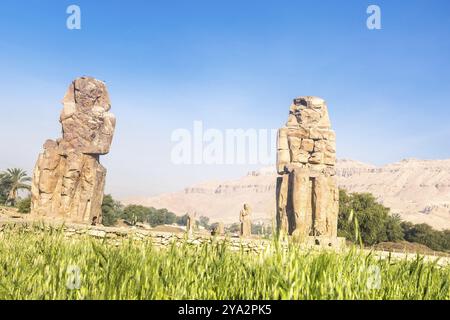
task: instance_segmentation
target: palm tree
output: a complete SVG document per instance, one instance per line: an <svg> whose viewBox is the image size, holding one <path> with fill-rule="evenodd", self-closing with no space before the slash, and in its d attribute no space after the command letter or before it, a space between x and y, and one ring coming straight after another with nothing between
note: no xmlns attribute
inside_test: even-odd
<svg viewBox="0 0 450 320"><path fill-rule="evenodd" d="M15 205L19 190L30 190L31 188L30 183L31 179L24 170L17 168L11 168L13 169L8 169L2 174L1 178L2 184L7 186L8 195L5 203L9 203L13 206Z"/></svg>
<svg viewBox="0 0 450 320"><path fill-rule="evenodd" d="M4 204L7 198L8 194L9 186L10 184L7 178L6 173L2 172L0 172L0 203L3 204Z"/></svg>

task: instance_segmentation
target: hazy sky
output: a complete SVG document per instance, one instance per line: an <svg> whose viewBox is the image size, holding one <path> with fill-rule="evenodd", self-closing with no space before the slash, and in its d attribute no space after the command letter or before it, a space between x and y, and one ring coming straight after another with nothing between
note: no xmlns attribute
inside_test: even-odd
<svg viewBox="0 0 450 320"><path fill-rule="evenodd" d="M112 111L117 115L117 128L110 155L102 157L102 163L108 168L107 191L120 198L132 195L147 195L176 190L190 184L205 180L239 177L255 165L173 165L171 161L171 133L178 128L192 129L194 120L202 120L205 127L218 129L237 128L276 129L285 123L292 98L302 95L317 95L327 100L333 126L336 131L338 156L381 165L410 157L431 159L450 158L450 18L450 1L356 1L255 1L251 0L107 1L2 0L0 6L0 133L1 139L0 168L21 167L31 172L44 140L60 136L59 113L62 107L60 101L72 79L82 75L90 75L106 81L112 101ZM379 5L382 13L382 30L370 30L366 27L367 7L371 4ZM66 9L71 3L81 7L81 30L68 30Z"/></svg>

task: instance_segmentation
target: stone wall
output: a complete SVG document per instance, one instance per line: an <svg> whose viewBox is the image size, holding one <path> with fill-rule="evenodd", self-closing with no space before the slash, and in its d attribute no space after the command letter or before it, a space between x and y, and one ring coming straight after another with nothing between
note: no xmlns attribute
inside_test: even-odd
<svg viewBox="0 0 450 320"><path fill-rule="evenodd" d="M114 245L119 245L124 241L134 240L139 241L150 241L156 248L169 247L174 243L181 244L200 245L220 241L226 241L232 250L242 250L252 252L260 252L271 245L271 241L262 239L243 239L236 237L223 237L219 236L215 237L197 234L188 235L182 232L175 233L128 228L119 228L99 226L88 226L80 224L52 222L40 223L36 221L8 220L0 220L0 235L7 228L15 228L32 232L38 232L53 229L61 229L66 238L80 239L86 236L106 241Z"/></svg>
<svg viewBox="0 0 450 320"><path fill-rule="evenodd" d="M216 242L222 242L226 241L231 250L259 253L271 247L273 243L271 240L254 238L247 238L216 236L210 236L198 234L193 234L188 236L184 232L175 233L128 228L119 228L99 226L88 226L80 224L55 222L44 222L9 219L0 219L0 234L7 228L15 228L32 232L38 232L53 229L61 229L66 238L80 239L84 237L91 237L96 239L105 240L109 243L115 245L119 245L124 241L133 240L151 242L155 247L159 248L170 247L173 243L182 244L199 245ZM327 248L338 249L343 249L346 243L339 240L341 239L332 239L324 237L311 237L300 246L304 247ZM288 246L285 241L281 246Z"/></svg>
<svg viewBox="0 0 450 320"><path fill-rule="evenodd" d="M272 241L259 239L248 239L217 237L211 237L199 235L194 235L188 238L184 233L173 233L149 231L145 230L116 228L70 224L63 225L54 223L40 224L33 222L8 218L2 218L0 215L0 237L6 228L15 228L32 232L39 232L46 229L57 228L62 229L65 235L69 239L81 239L86 237L90 237L101 241L105 240L110 243L116 245L120 245L123 241L127 241L131 239L138 241L149 241L157 248L167 248L174 243L181 244L187 243L194 246L209 243L216 241L227 241L231 249L235 251L241 250L251 253L260 253L267 249L272 245ZM327 249L345 251L345 242L341 238L309 237L305 243L301 244L302 248ZM364 250L365 254L373 254L381 259L413 260L417 259L417 254L413 253ZM450 258L439 256L424 255L425 262L434 262L440 266L445 266L450 265ZM328 241L336 241L332 244ZM282 244L285 248L287 243Z"/></svg>

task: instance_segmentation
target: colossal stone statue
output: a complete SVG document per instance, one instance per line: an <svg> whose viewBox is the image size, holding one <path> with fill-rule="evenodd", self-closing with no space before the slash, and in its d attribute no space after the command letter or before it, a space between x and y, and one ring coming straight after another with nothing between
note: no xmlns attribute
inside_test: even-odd
<svg viewBox="0 0 450 320"><path fill-rule="evenodd" d="M335 177L336 150L335 145L335 134L331 127L326 103L322 98L307 96L294 99L286 126L278 130L277 153L277 172L281 176L277 178L277 226L280 233L305 238L310 236L336 238L337 236L338 198L339 194Z"/></svg>
<svg viewBox="0 0 450 320"><path fill-rule="evenodd" d="M47 140L44 145L44 151L39 156L34 170L32 188L32 214L44 217L60 218L66 221L72 222L96 224L102 221L101 205L103 198L106 170L99 162L99 156L109 153L116 122L114 115L109 112L111 105L107 89L104 83L93 78L81 77L72 82L62 101L63 107L60 117L60 121L62 125L62 138L55 141Z"/></svg>
<svg viewBox="0 0 450 320"><path fill-rule="evenodd" d="M249 205L245 203L243 208L240 212L240 220L241 226L240 235L243 237L247 237L251 236L251 209Z"/></svg>

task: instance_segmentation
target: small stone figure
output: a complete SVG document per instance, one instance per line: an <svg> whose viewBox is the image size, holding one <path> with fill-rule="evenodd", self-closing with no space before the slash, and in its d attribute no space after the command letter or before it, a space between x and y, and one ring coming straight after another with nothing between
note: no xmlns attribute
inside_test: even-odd
<svg viewBox="0 0 450 320"><path fill-rule="evenodd" d="M251 209L249 205L248 204L244 204L244 208L240 211L240 220L241 226L240 235L243 237L247 237L251 236Z"/></svg>
<svg viewBox="0 0 450 320"><path fill-rule="evenodd" d="M225 230L223 222L219 222L217 228L218 228L217 232L218 230L218 235L223 235L225 234Z"/></svg>
<svg viewBox="0 0 450 320"><path fill-rule="evenodd" d="M222 222L220 222L215 225L211 231L211 235L214 236L220 236L224 235L225 231L224 230L224 226Z"/></svg>
<svg viewBox="0 0 450 320"><path fill-rule="evenodd" d="M188 235L192 235L195 227L196 219L196 213L190 212L189 212L187 216L187 218L186 231Z"/></svg>

